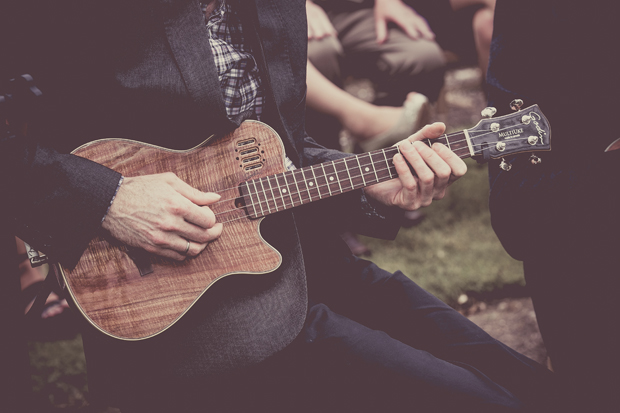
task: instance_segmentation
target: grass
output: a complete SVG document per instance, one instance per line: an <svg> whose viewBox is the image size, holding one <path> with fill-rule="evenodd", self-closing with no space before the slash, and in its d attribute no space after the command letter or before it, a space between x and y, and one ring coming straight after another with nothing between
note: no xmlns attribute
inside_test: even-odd
<svg viewBox="0 0 620 413"><path fill-rule="evenodd" d="M444 199L424 209L427 218L417 227L402 229L394 242L366 238L362 239L372 250L372 260L382 267L390 271L401 270L417 283L448 303L454 305L462 294L478 297L482 297L519 292L524 285L521 264L510 257L503 249L492 230L488 206L488 186L486 165L479 165L474 161L468 160L468 173L449 188L448 193Z"/></svg>
<svg viewBox="0 0 620 413"><path fill-rule="evenodd" d="M86 365L81 338L78 336L73 339L48 342L29 342L29 350L32 372L33 403L38 412L71 411L77 410L87 405L87 392Z"/></svg>

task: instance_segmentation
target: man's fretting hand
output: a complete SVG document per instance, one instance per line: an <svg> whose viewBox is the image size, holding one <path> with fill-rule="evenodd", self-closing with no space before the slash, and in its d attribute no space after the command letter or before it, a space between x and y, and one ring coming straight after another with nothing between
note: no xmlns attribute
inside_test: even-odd
<svg viewBox="0 0 620 413"><path fill-rule="evenodd" d="M207 206L221 199L219 194L202 192L190 186L172 173L164 173L137 177L125 177L114 201L103 223L103 228L109 231L112 236L128 245L142 248L149 252L177 260L182 260L189 256L196 256L205 248L208 243L219 237L222 231L222 224L217 222L213 211ZM189 251L185 254L188 240L191 242Z"/></svg>
<svg viewBox="0 0 620 413"><path fill-rule="evenodd" d="M419 141L423 139L434 139L442 135L445 131L445 125L438 122L424 127L413 135L398 143L401 152L393 156L393 162L399 177L376 185L370 186L365 189L367 195L389 206L398 206L406 210L412 211L431 204L432 200L443 199L448 186L466 173L468 167L456 154L440 143L433 143L432 148ZM405 160L409 162L417 176L413 175Z"/></svg>

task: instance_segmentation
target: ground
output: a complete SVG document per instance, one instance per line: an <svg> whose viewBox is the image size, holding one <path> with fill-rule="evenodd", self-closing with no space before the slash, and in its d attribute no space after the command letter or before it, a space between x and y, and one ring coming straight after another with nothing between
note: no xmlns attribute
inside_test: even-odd
<svg viewBox="0 0 620 413"><path fill-rule="evenodd" d="M531 300L527 298L509 298L487 303L475 303L470 310L465 312L470 320L477 324L492 336L519 352L542 364L547 364L547 353L540 334Z"/></svg>

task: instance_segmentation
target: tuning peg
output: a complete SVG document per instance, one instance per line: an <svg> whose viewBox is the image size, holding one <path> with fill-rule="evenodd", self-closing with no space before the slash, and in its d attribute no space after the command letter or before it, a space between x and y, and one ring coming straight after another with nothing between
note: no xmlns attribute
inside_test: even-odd
<svg viewBox="0 0 620 413"><path fill-rule="evenodd" d="M519 99L514 99L510 104L510 108L515 111L516 111L520 110L523 105L523 100Z"/></svg>
<svg viewBox="0 0 620 413"><path fill-rule="evenodd" d="M499 166L500 166L501 169L505 171L511 171L509 170L513 167L512 166L511 164L506 162L504 158L502 158L502 160Z"/></svg>
<svg viewBox="0 0 620 413"><path fill-rule="evenodd" d="M495 114L497 111L497 109L493 107L487 107L481 111L481 116L484 118L492 118Z"/></svg>
<svg viewBox="0 0 620 413"><path fill-rule="evenodd" d="M532 165L537 165L541 163L543 161L539 157L533 154L532 154L529 159Z"/></svg>

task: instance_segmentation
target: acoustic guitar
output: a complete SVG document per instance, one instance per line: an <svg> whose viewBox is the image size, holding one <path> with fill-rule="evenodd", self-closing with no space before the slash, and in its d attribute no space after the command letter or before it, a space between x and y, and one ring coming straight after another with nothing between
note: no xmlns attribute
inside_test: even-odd
<svg viewBox="0 0 620 413"><path fill-rule="evenodd" d="M261 238L259 227L263 217L294 207L392 179L398 177L391 158L400 150L397 146L288 171L285 167L284 147L277 133L270 127L258 121L245 121L236 130L225 136L211 138L189 150L173 150L124 139L104 139L91 142L76 149L73 153L97 162L128 176L172 172L192 186L201 190L221 194L221 199L211 206L219 222L224 223L222 235L209 244L199 256L180 262L167 259L125 246L110 238L102 236L92 240L75 268L70 270L60 267L66 289L88 321L104 333L123 340L139 340L154 336L174 325L218 279L240 273L260 275L274 271L281 263L281 255ZM550 150L550 130L548 121L535 105L509 115L491 119L483 119L473 128L445 135L437 139L460 157L500 158L514 153Z"/></svg>

